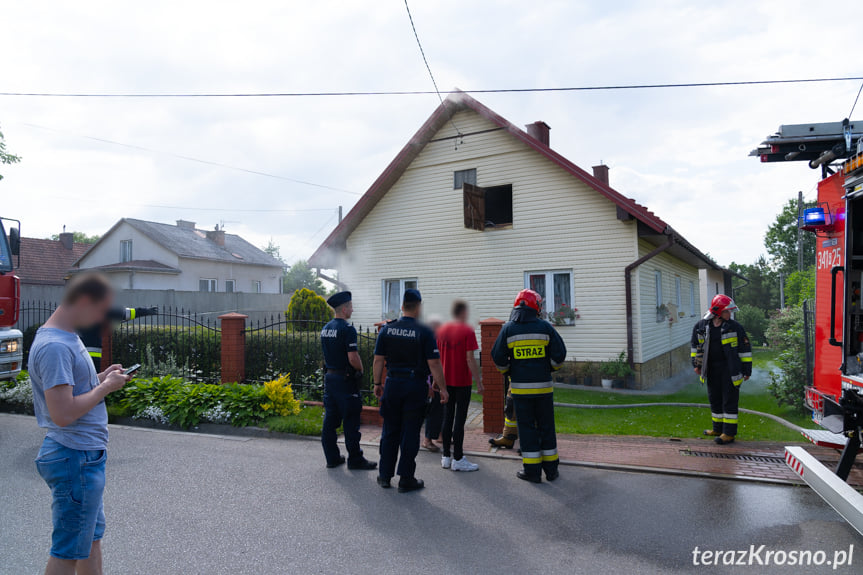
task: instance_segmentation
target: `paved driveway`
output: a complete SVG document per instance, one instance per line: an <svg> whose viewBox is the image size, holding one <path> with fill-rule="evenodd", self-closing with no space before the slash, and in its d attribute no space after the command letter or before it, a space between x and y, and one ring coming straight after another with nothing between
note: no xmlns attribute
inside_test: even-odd
<svg viewBox="0 0 863 575"><path fill-rule="evenodd" d="M229 438L112 427L108 468L106 562L108 574L348 574L433 573L437 574L582 573L859 573L863 562L863 540L811 491L801 488L564 467L560 482L536 486L517 481L512 461L478 460L483 469L471 475L442 471L434 454L421 453L418 475L429 485L423 492L405 495L376 487L373 474L324 469L319 444L313 441ZM32 463L42 436L33 418L0 414L0 574L40 574L49 542L48 493ZM693 549L746 550L752 544L771 550L824 550L830 556L855 544L854 565L833 571L831 567L693 567Z"/></svg>

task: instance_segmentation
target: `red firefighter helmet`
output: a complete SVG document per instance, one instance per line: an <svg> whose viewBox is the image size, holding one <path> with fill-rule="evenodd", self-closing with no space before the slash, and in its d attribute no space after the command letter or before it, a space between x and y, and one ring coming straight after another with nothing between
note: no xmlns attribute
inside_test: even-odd
<svg viewBox="0 0 863 575"><path fill-rule="evenodd" d="M708 313L719 317L724 311L734 311L738 309L733 299L727 295L721 294L717 294L712 300Z"/></svg>
<svg viewBox="0 0 863 575"><path fill-rule="evenodd" d="M514 303L514 307L525 306L535 310L537 313L541 313L542 305L542 297L538 292L528 289L524 289L519 292Z"/></svg>

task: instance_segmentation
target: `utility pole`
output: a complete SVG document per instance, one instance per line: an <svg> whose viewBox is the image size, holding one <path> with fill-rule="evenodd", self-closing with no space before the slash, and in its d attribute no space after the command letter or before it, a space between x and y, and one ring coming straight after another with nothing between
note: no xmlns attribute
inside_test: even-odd
<svg viewBox="0 0 863 575"><path fill-rule="evenodd" d="M779 276L780 302L780 309L785 309L784 284L784 273L780 271Z"/></svg>
<svg viewBox="0 0 863 575"><path fill-rule="evenodd" d="M798 258L798 271L803 271L803 231L799 227L799 219L798 222L797 244ZM803 191L798 191L798 218L803 215Z"/></svg>
<svg viewBox="0 0 863 575"><path fill-rule="evenodd" d="M338 223L341 224L343 217L343 207L340 205L338 208Z"/></svg>

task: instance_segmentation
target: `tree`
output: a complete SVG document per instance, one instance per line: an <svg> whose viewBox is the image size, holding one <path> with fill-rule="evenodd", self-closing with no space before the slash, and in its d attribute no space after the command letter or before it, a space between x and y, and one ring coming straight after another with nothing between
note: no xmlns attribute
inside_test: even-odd
<svg viewBox="0 0 863 575"><path fill-rule="evenodd" d="M768 388L780 405L787 404L803 414L806 410L804 400L807 381L805 341L804 336L804 319L801 307L788 307L777 312L771 317L766 335L771 346L780 351L777 361L778 370L771 372L771 380L768 384Z"/></svg>
<svg viewBox="0 0 863 575"><path fill-rule="evenodd" d="M0 130L0 164L9 165L20 162L21 158L18 156L7 152L4 135ZM0 181L4 177L0 174Z"/></svg>
<svg viewBox="0 0 863 575"><path fill-rule="evenodd" d="M271 237L268 242L267 246L262 247L262 250L278 261L283 261L280 252L280 247L274 241Z"/></svg>
<svg viewBox="0 0 863 575"><path fill-rule="evenodd" d="M785 291L786 306L802 306L804 300L815 301L815 283L816 273L815 266L811 266L803 271L794 271L785 281Z"/></svg>
<svg viewBox="0 0 863 575"><path fill-rule="evenodd" d="M798 217L797 198L792 198L785 204L773 223L769 227L765 235L765 246L772 259L773 268L778 272L789 275L798 269ZM803 268L807 268L815 263L816 237L811 233L803 233Z"/></svg>
<svg viewBox="0 0 863 575"><path fill-rule="evenodd" d="M305 260L300 260L288 269L283 278L283 292L287 294L291 294L301 289L306 288L319 295L323 295L327 292L323 283Z"/></svg>
<svg viewBox="0 0 863 575"><path fill-rule="evenodd" d="M732 263L728 268L748 278L749 283L743 287L735 290L735 302L739 305L748 304L764 310L774 310L780 308L778 274L772 270L763 254L752 264L742 264Z"/></svg>
<svg viewBox="0 0 863 575"><path fill-rule="evenodd" d="M101 239L101 235L96 234L89 236L85 233L76 231L72 232L73 236L73 241L76 243L91 244L95 244ZM50 238L52 240L57 241L61 238L59 234L53 234Z"/></svg>
<svg viewBox="0 0 863 575"><path fill-rule="evenodd" d="M768 323L768 319L764 310L748 304L739 305L739 311L735 313L735 320L742 324L749 335L753 345L762 345L765 341L765 333Z"/></svg>

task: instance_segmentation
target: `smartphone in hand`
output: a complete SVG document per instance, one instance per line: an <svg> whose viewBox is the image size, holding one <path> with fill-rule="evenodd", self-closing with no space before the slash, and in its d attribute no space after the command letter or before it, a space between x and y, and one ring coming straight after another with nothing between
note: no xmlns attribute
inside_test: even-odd
<svg viewBox="0 0 863 575"><path fill-rule="evenodd" d="M141 364L135 364L123 370L123 374L129 376L133 375L136 372L142 367Z"/></svg>

